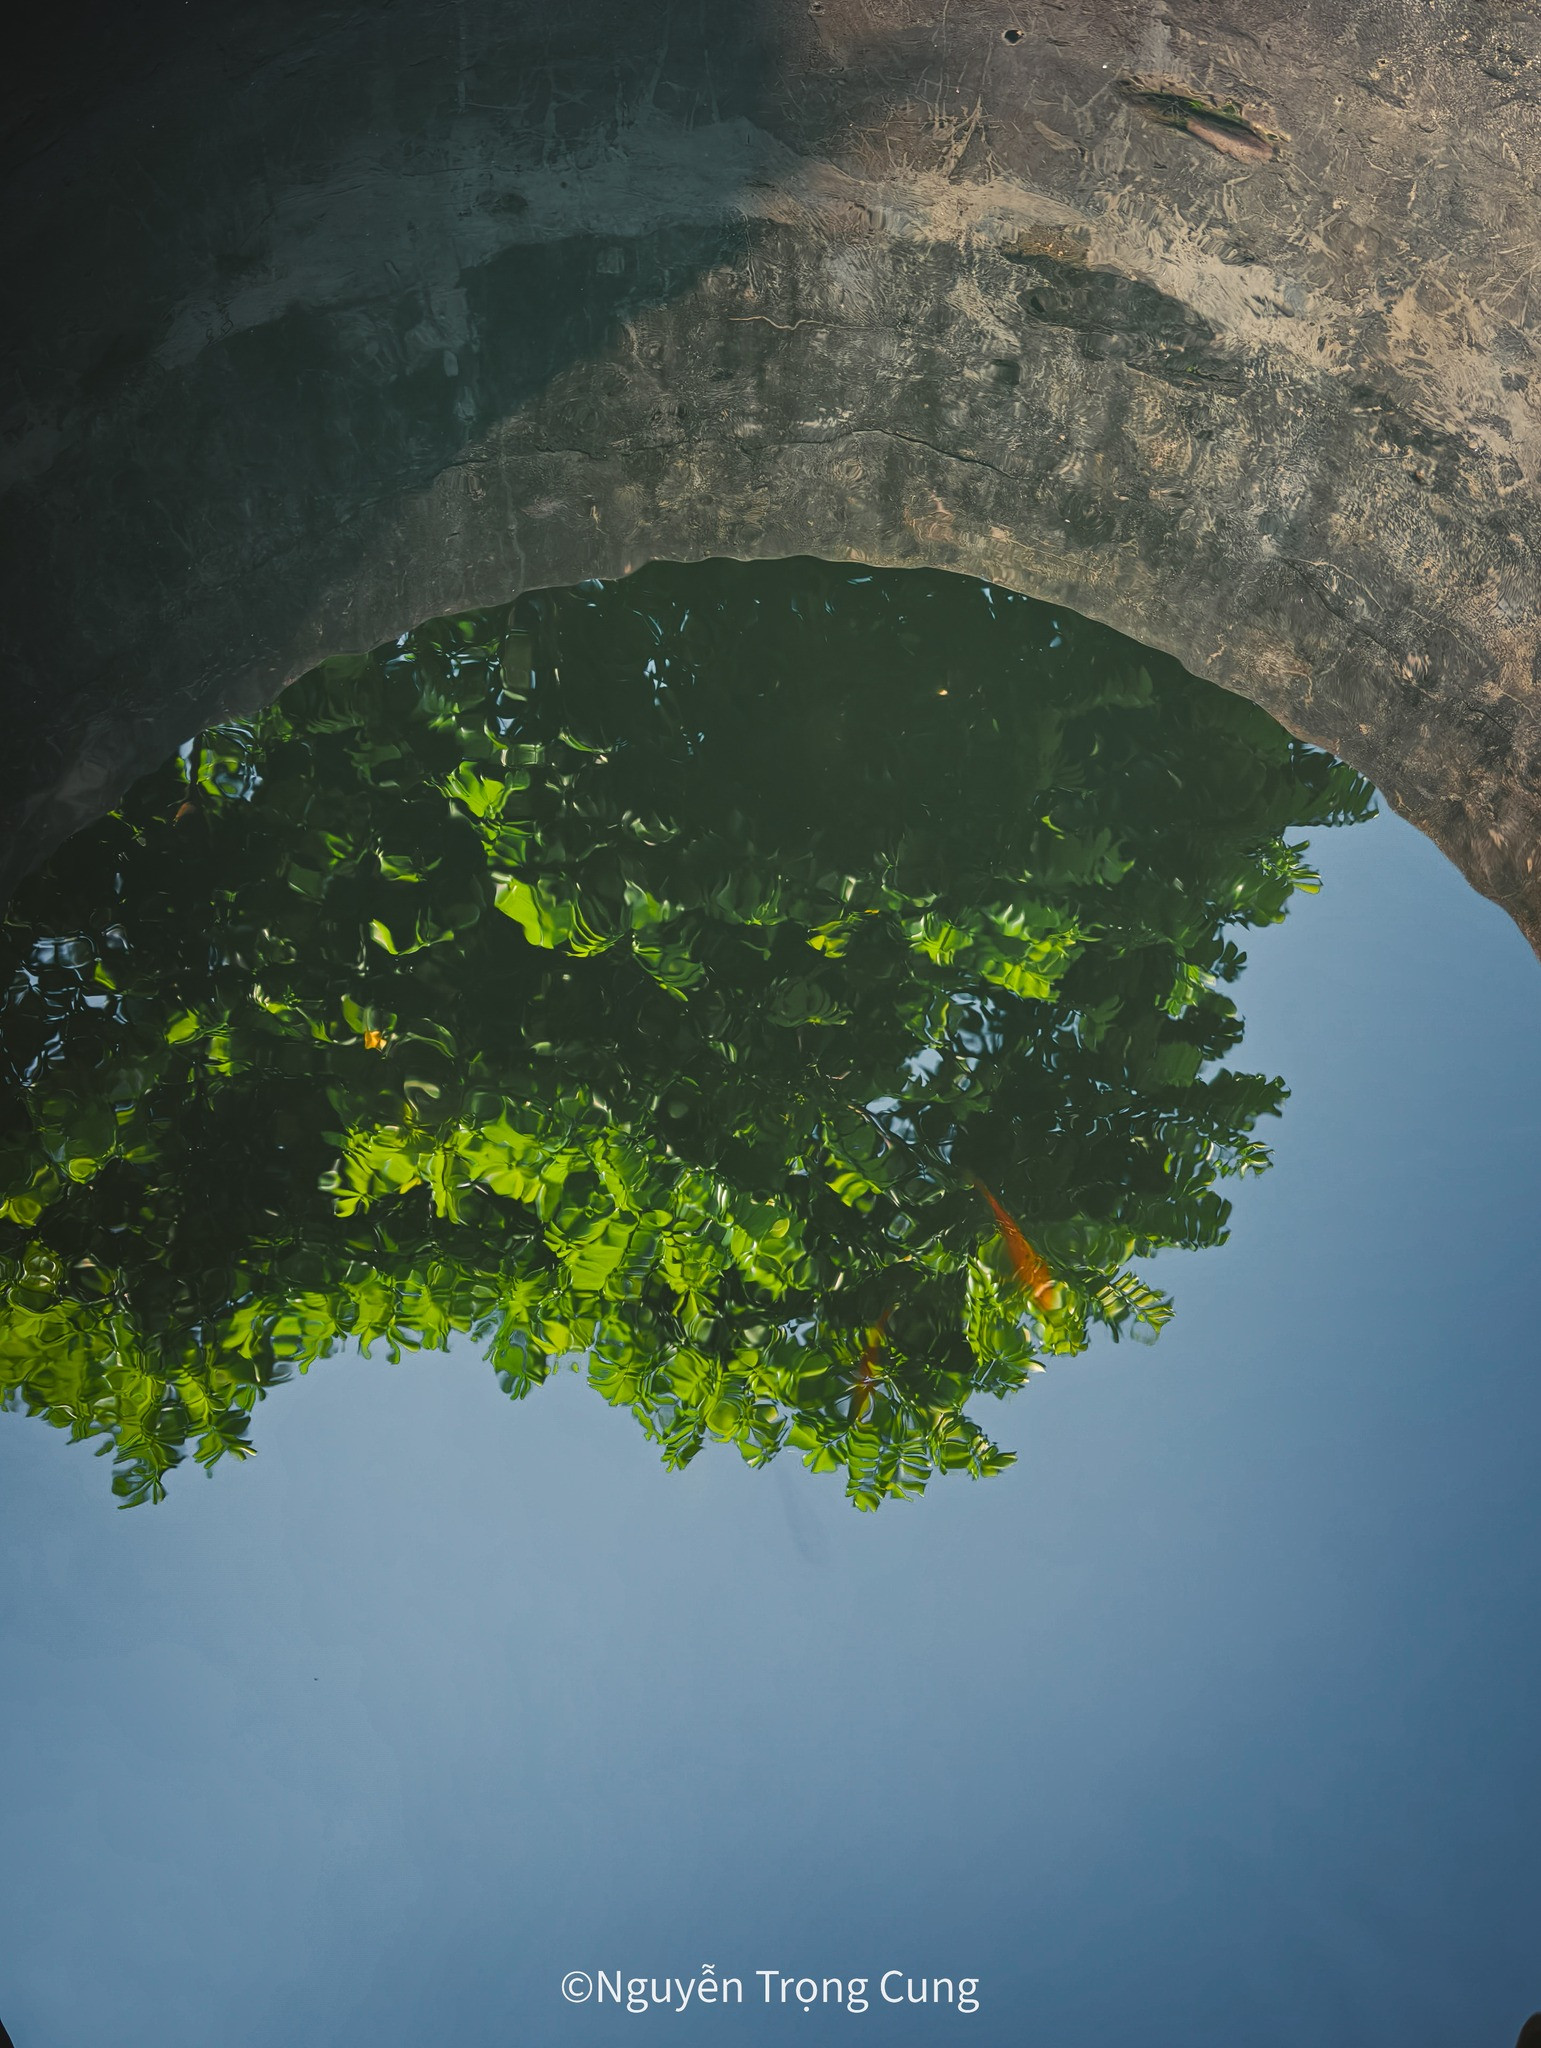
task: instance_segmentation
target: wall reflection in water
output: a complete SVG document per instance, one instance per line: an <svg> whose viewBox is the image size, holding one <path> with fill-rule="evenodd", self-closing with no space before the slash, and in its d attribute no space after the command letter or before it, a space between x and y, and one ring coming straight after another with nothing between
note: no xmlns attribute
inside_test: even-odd
<svg viewBox="0 0 1541 2048"><path fill-rule="evenodd" d="M1289 831L1366 817L1372 793L1346 766L1291 739L1255 707L1074 616L952 576L795 563L664 566L424 627L371 657L324 664L255 722L207 731L24 885L4 930L4 1091L0 1160L0 1385L15 1404L110 1449L122 1499L155 1497L179 1460L246 1452L251 1412L267 1388L350 1342L396 1354L469 1332L517 1395L568 1355L680 1465L717 1437L757 1464L789 1446L869 1508L951 1470L984 1476L1011 1461L966 1409L1108 1332L1153 1335L1171 1311L1131 1264L1161 1247L1222 1242L1230 1209L1218 1183L1266 1165L1256 1126L1281 1107L1283 1083L1221 1064L1238 1044L1236 928L1278 921L1311 876Z"/></svg>

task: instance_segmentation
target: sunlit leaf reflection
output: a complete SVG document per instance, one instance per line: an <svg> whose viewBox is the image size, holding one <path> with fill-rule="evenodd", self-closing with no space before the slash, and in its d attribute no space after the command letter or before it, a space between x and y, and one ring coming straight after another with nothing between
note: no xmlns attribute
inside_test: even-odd
<svg viewBox="0 0 1541 2048"><path fill-rule="evenodd" d="M432 1349L468 1332L517 1395L569 1355L681 1465L714 1436L759 1464L789 1445L866 1507L920 1490L938 1470L988 1475L1011 1461L965 1410L1106 1331L1155 1333L1171 1309L1131 1264L1163 1246L1220 1243L1230 1210L1217 1184L1267 1164L1255 1126L1281 1106L1283 1083L1220 1065L1242 1034L1226 988L1244 963L1229 929L1277 921L1312 876L1287 831L1367 816L1366 784L1244 703L1087 622L956 577L796 563L664 566L424 627L371 657L324 664L254 722L207 731L25 885L4 930L6 1092L0 1168L0 1382L11 1401L111 1450L122 1499L154 1497L180 1458L245 1454L251 1411L266 1388L344 1346Z"/></svg>

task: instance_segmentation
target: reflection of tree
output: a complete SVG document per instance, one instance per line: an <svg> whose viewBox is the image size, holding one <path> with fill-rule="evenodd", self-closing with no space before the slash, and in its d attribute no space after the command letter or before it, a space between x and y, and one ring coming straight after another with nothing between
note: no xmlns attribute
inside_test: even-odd
<svg viewBox="0 0 1541 2048"><path fill-rule="evenodd" d="M859 1505L918 1490L937 1468L989 1473L1009 1461L962 1411L969 1394L1014 1389L1049 1355L1080 1351L1092 1326L1158 1328L1169 1308L1127 1265L1158 1246L1219 1243L1229 1214L1215 1182L1267 1163L1252 1129L1283 1100L1283 1084L1212 1067L1241 1037L1227 983L1244 960L1222 928L1276 921L1309 874L1283 830L1365 816L1370 792L1348 769L1290 739L1258 710L1085 623L956 578L795 564L662 567L425 628L369 659L326 664L252 725L210 731L28 883L7 927L0 1377L13 1402L114 1447L120 1496L145 1499L192 1443L202 1463L244 1448L249 1412L264 1388L350 1340L429 1348L471 1331L518 1394L567 1352L681 1464L712 1434L759 1463L788 1441L817 1469L843 1468Z"/></svg>

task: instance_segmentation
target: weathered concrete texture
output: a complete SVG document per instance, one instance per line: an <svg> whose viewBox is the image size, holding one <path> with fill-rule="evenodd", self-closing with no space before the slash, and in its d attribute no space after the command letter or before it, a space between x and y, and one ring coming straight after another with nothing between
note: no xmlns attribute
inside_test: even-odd
<svg viewBox="0 0 1541 2048"><path fill-rule="evenodd" d="M280 5L149 18L31 89L9 138L6 275L25 284L8 351L3 559L10 802L7 878L203 720L263 700L325 653L371 645L429 615L671 556L812 554L956 568L1067 603L1177 657L1353 761L1540 941L1536 392L1531 297L1541 306L1541 21L1506 0L1232 1L762 0L736 7L402 0L360 12Z"/></svg>

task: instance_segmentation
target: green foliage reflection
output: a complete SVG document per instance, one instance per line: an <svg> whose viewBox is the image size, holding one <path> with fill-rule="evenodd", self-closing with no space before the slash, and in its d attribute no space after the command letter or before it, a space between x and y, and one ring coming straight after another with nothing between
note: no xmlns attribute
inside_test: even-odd
<svg viewBox="0 0 1541 2048"><path fill-rule="evenodd" d="M801 563L656 568L421 629L368 659L326 663L253 723L208 731L28 883L5 926L7 1084L0 1137L0 1383L10 1400L110 1449L125 1502L153 1496L190 1446L205 1465L246 1449L250 1413L264 1389L348 1342L430 1348L469 1332L516 1395L575 1352L606 1399L628 1405L674 1465L717 1436L758 1464L789 1443L865 1507L920 1490L935 1470L993 1473L1011 1460L964 1411L1106 1330L1155 1332L1170 1306L1129 1264L1159 1247L1221 1242L1230 1210L1217 1183L1267 1163L1254 1126L1282 1102L1283 1083L1217 1065L1241 1037L1226 985L1244 963L1226 928L1275 922L1311 876L1285 831L1366 816L1367 786L1248 705L1082 621L954 577Z"/></svg>

